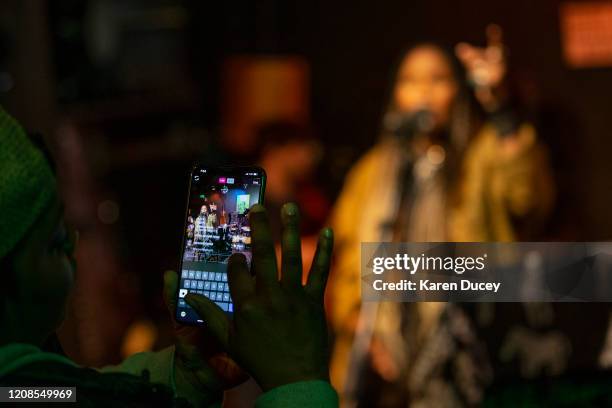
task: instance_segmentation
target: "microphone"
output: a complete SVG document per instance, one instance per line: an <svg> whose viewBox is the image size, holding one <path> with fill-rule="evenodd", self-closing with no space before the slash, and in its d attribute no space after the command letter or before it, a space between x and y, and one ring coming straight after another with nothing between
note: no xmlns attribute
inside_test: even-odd
<svg viewBox="0 0 612 408"><path fill-rule="evenodd" d="M386 131L396 136L401 141L407 141L420 134L432 132L434 125L434 117L430 110L425 108L410 112L390 112L386 114L383 120L383 125Z"/></svg>

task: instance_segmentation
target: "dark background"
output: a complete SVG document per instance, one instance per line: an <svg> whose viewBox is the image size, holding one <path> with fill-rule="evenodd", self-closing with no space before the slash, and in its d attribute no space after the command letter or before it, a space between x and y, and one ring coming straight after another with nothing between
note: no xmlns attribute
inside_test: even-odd
<svg viewBox="0 0 612 408"><path fill-rule="evenodd" d="M587 218L586 224L581 223L586 240L607 238L612 224L612 217L606 209L611 190L606 183L610 162L607 158L609 125L608 89L612 89L612 69L569 70L562 61L558 6L563 2L550 0L534 2L524 0L496 2L481 0L459 2L441 1L334 2L308 1L289 2L265 0L256 2L239 1L228 4L208 4L196 1L169 1L183 6L188 14L184 39L193 81L198 88L196 105L176 106L174 110L197 110L197 116L209 130L218 125L220 68L224 56L235 54L297 54L306 57L311 67L311 102L312 122L316 124L327 147L349 148L348 156L354 156L371 144L377 132L382 108L385 103L391 68L400 51L417 40L434 39L450 45L462 40L483 44L485 24L496 22L505 29L505 40L511 52L511 68L536 105L547 114L546 119L563 123L545 135L552 147L565 155L568 176L576 172L584 176L577 177L575 209L582 209ZM9 96L17 116L21 116L31 129L52 129L52 113L70 108L70 104L58 104L55 74L83 68L87 57L74 52L74 48L53 49L45 45L56 45L61 22L73 16L72 24L78 25L88 1L57 0L45 8L44 2L7 2L4 13L15 29L10 35L10 60L15 68L15 86ZM50 37L44 26L49 18L52 31ZM82 70L80 76L93 75L95 71ZM335 183L342 179L342 174L332 174ZM351 162L342 155L342 165ZM21 45L33 46L26 50Z"/></svg>

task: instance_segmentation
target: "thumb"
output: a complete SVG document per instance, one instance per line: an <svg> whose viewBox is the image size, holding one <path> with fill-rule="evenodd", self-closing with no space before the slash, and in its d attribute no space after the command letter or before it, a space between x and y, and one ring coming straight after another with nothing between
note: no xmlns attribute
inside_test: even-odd
<svg viewBox="0 0 612 408"><path fill-rule="evenodd" d="M186 303L190 305L202 319L207 329L225 350L228 350L229 342L229 322L224 311L211 300L203 296L190 293L185 297Z"/></svg>
<svg viewBox="0 0 612 408"><path fill-rule="evenodd" d="M164 280L163 291L163 296L165 304L169 311L172 318L174 318L176 307L177 302L176 295L178 289L179 281L178 275L174 270L169 270L164 273L163 282Z"/></svg>

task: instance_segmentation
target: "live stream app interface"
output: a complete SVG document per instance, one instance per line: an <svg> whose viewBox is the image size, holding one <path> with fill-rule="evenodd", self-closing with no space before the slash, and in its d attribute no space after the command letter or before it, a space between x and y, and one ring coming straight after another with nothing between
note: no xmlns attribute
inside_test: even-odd
<svg viewBox="0 0 612 408"><path fill-rule="evenodd" d="M247 216L250 208L259 202L262 178L258 172L247 171L236 174L210 174L214 170L200 169L193 172L187 219L178 304L178 313L181 319L201 323L202 321L191 307L183 299L189 292L203 295L214 301L220 308L229 313L234 311L227 278L227 262L232 253L239 252L244 254L250 265L251 255L251 234Z"/></svg>

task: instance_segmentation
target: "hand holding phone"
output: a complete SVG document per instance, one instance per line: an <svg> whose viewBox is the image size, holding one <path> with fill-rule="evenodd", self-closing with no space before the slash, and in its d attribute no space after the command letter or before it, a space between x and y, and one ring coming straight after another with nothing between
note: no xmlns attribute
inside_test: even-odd
<svg viewBox="0 0 612 408"><path fill-rule="evenodd" d="M198 294L188 294L185 299L205 322L211 333L237 362L254 377L264 391L289 383L312 380L328 380L328 341L323 299L332 254L333 236L331 229L325 229L321 232L316 252L306 285L302 285L302 265L298 209L293 203L283 206L282 258L280 280L272 237L265 209L260 205L253 207L249 216L252 229L253 249L252 259L255 276L251 275L246 256L238 254L232 256L228 267L230 291L235 302L234 315L228 316L213 300Z"/></svg>
<svg viewBox="0 0 612 408"><path fill-rule="evenodd" d="M209 406L219 398L219 393L223 390L232 388L246 381L250 377L227 354L206 328L178 323L174 319L177 303L176 293L178 289L180 277L175 271L166 271L164 275L164 300L173 320L173 326L176 339L174 364L176 390L178 395L189 400L195 406Z"/></svg>

